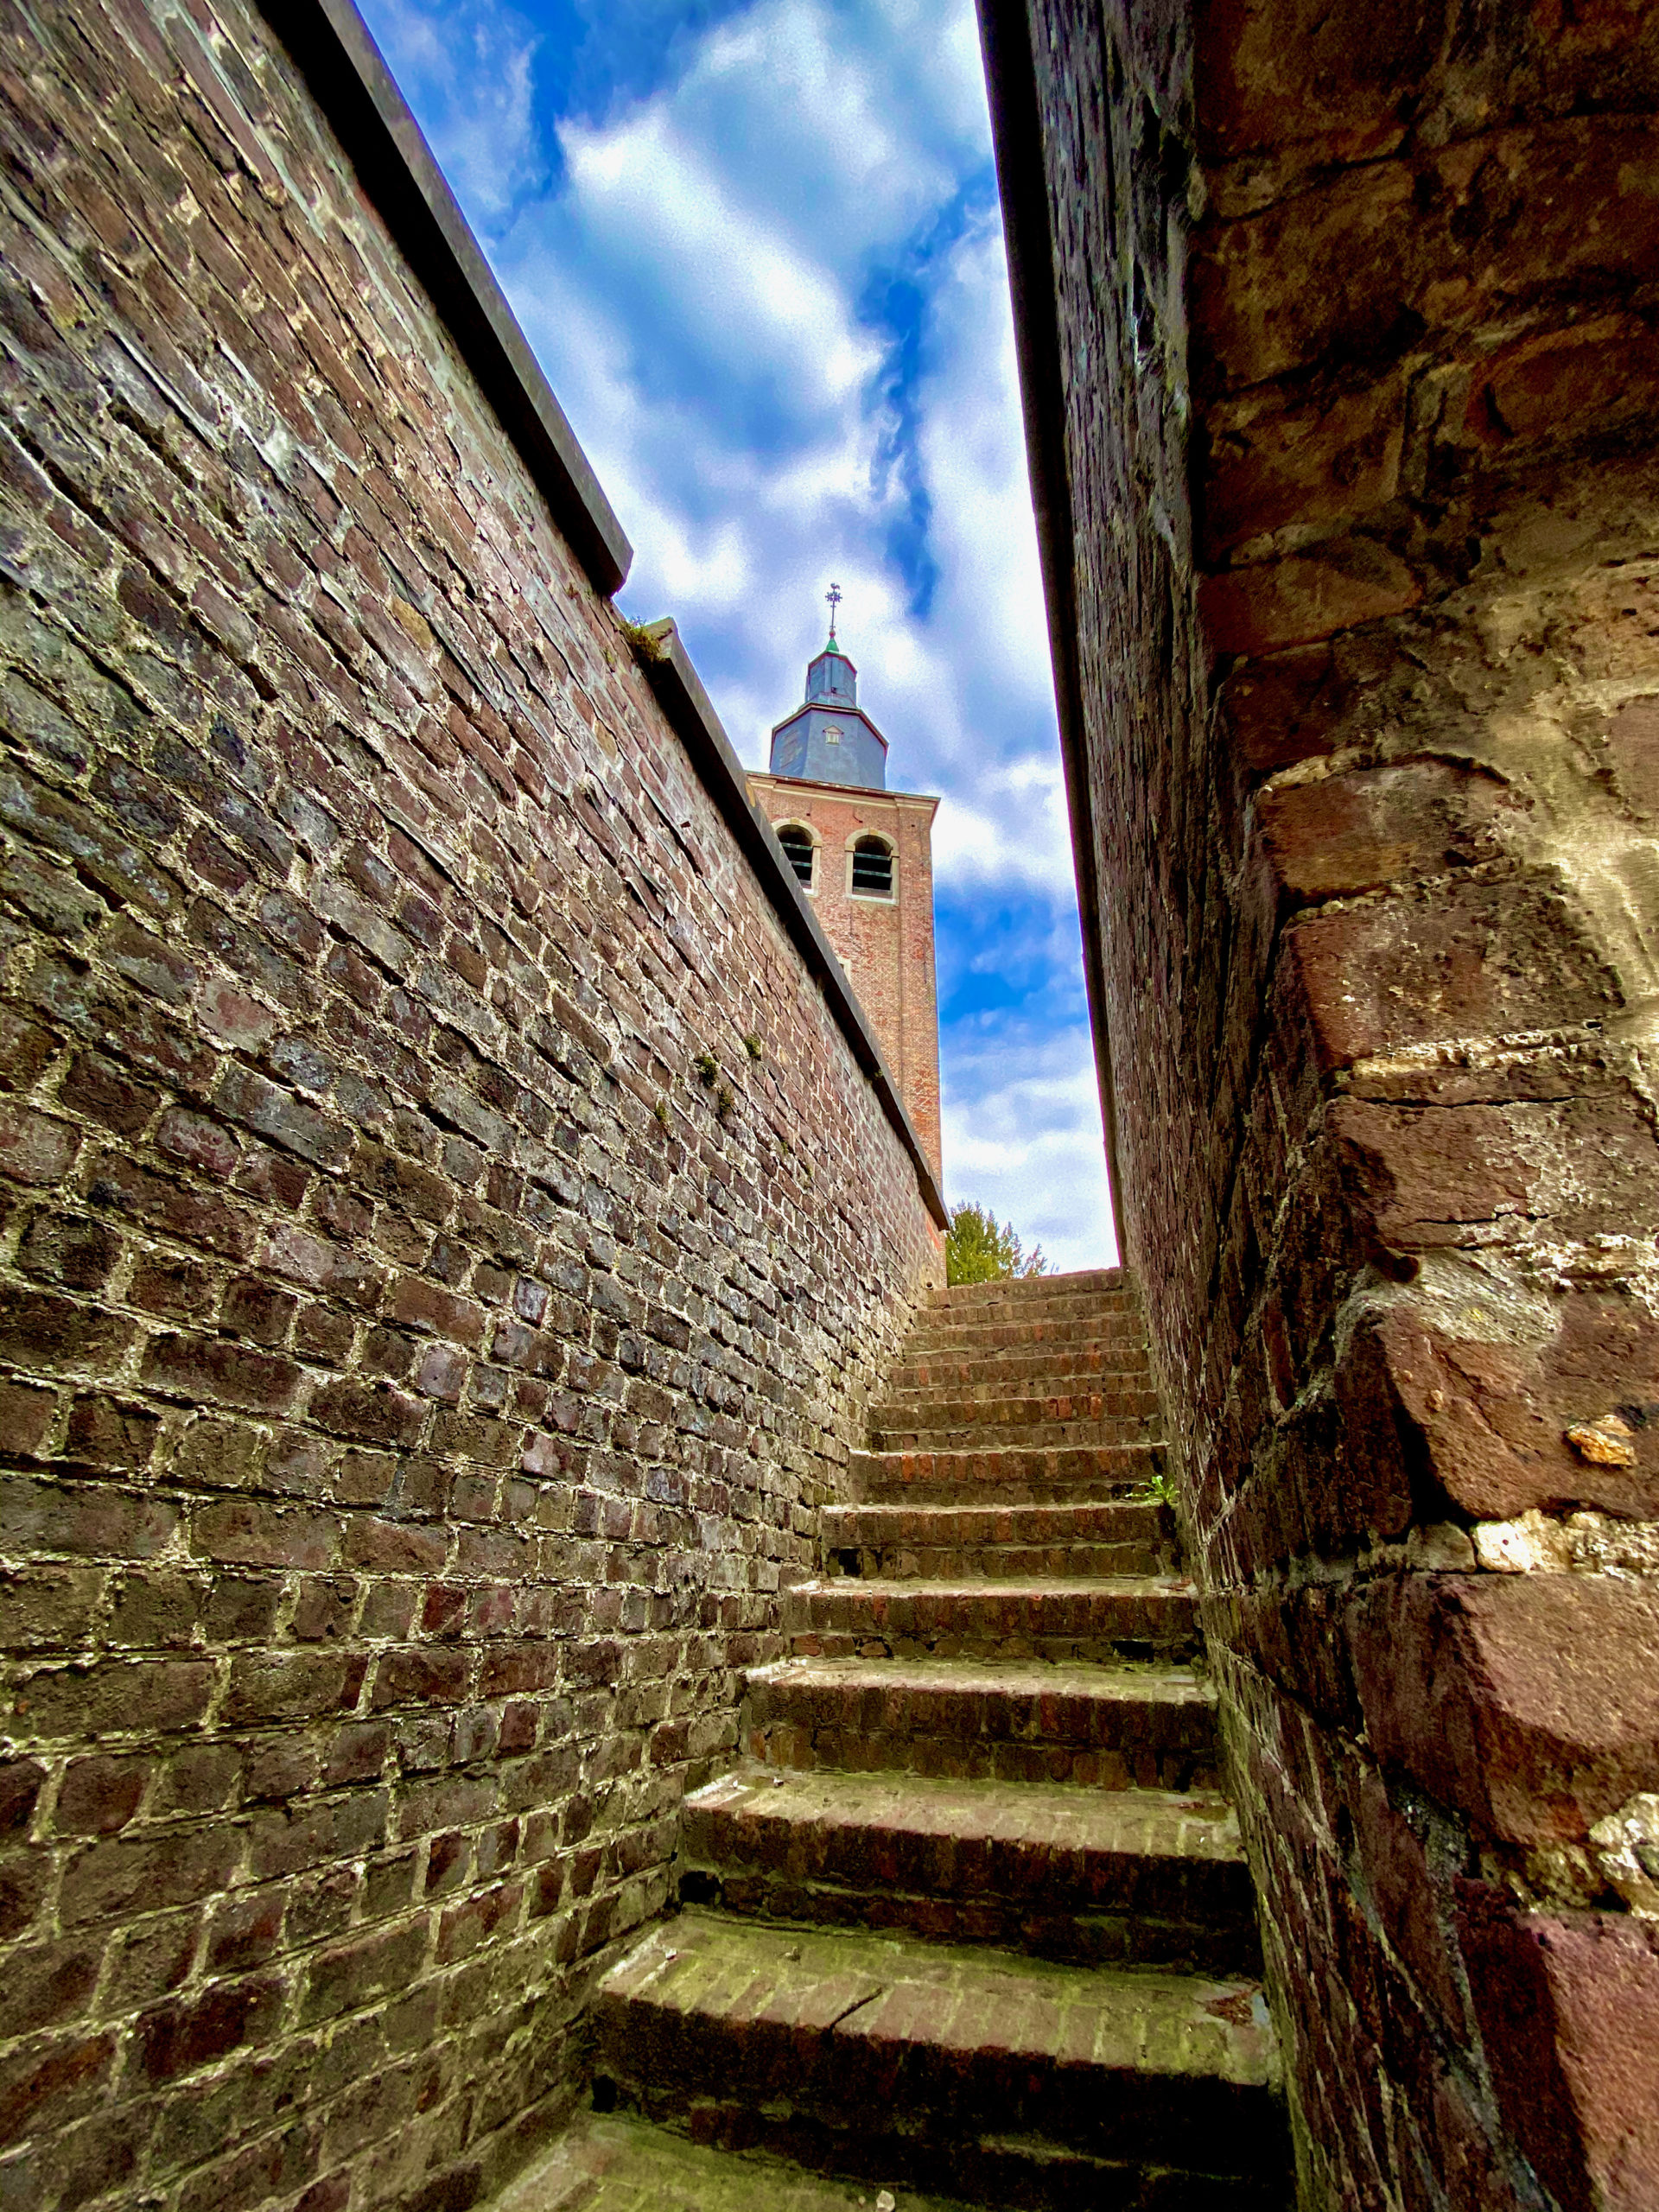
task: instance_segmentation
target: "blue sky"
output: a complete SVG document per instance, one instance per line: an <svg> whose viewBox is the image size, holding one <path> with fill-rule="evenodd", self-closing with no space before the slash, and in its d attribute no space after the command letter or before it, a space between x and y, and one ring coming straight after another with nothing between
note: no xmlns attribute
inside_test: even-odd
<svg viewBox="0 0 1659 2212"><path fill-rule="evenodd" d="M890 740L889 782L943 794L935 838L946 1194L988 1205L1060 1266L1103 1265L1113 1254L1040 590L1019 412L1002 246L973 0L363 0L364 11L637 550L621 606L638 620L673 614L741 757L761 766L769 728L800 700L805 660L822 644L828 582L842 584L841 636L860 670L861 698Z"/></svg>

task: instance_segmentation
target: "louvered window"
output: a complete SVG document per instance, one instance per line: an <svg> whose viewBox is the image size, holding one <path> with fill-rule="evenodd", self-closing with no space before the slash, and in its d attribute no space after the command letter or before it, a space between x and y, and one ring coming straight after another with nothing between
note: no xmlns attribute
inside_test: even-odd
<svg viewBox="0 0 1659 2212"><path fill-rule="evenodd" d="M782 846L799 880L810 888L813 883L815 845L810 832L799 824L787 824L779 829L778 835Z"/></svg>
<svg viewBox="0 0 1659 2212"><path fill-rule="evenodd" d="M893 894L893 861L892 849L880 837L870 836L860 838L853 849L851 888L855 895L889 898Z"/></svg>

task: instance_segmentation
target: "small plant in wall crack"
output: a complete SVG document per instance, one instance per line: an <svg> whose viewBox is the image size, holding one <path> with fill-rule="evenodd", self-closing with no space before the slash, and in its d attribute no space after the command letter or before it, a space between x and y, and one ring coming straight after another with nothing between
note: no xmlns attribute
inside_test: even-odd
<svg viewBox="0 0 1659 2212"><path fill-rule="evenodd" d="M764 1046L759 1036L752 1033L745 1035L743 1041L746 1050L750 1058L758 1063L764 1058Z"/></svg>
<svg viewBox="0 0 1659 2212"><path fill-rule="evenodd" d="M670 1111L666 1099L659 1096L652 1110L654 1116L664 1129L669 1128L671 1119Z"/></svg>
<svg viewBox="0 0 1659 2212"><path fill-rule="evenodd" d="M720 1072L718 1061L711 1052L704 1052L695 1058L693 1065L698 1079L704 1088L713 1090L719 1077Z"/></svg>
<svg viewBox="0 0 1659 2212"><path fill-rule="evenodd" d="M734 1106L734 1094L729 1085L723 1084L719 1087L715 1098L715 1114L723 1124L729 1117Z"/></svg>
<svg viewBox="0 0 1659 2212"><path fill-rule="evenodd" d="M647 664L659 663L664 657L662 639L645 626L625 620L621 623L622 635L638 658Z"/></svg>

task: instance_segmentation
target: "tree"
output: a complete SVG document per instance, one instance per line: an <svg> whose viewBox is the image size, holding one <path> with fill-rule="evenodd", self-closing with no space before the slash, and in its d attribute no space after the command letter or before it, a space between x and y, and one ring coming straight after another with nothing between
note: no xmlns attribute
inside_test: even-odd
<svg viewBox="0 0 1659 2212"><path fill-rule="evenodd" d="M1027 1254L1011 1224L1000 1226L992 1212L969 1202L951 1207L947 1242L947 1283L953 1285L1041 1275L1048 1269L1039 1244Z"/></svg>

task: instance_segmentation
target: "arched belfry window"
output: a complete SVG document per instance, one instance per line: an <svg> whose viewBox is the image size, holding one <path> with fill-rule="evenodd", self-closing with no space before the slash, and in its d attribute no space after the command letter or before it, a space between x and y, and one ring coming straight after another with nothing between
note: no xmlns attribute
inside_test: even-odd
<svg viewBox="0 0 1659 2212"><path fill-rule="evenodd" d="M852 846L849 888L855 896L892 899L894 884L893 851L887 841L874 833L860 836Z"/></svg>
<svg viewBox="0 0 1659 2212"><path fill-rule="evenodd" d="M810 830L800 823L788 823L779 827L777 833L781 845L798 878L809 890L813 887L816 865L816 842Z"/></svg>

